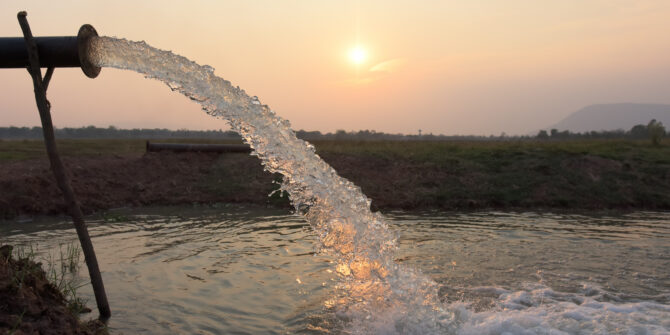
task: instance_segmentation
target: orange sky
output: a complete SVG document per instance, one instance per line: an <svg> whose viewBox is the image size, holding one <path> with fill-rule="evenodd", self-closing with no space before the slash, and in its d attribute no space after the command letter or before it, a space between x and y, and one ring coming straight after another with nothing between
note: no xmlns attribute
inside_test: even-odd
<svg viewBox="0 0 670 335"><path fill-rule="evenodd" d="M257 96L298 129L326 131L372 129L385 132L463 134L527 134L549 126L584 106L597 103L629 102L670 103L670 1L661 0L573 0L551 1L511 0L468 1L241 1L118 1L3 1L0 5L0 36L21 36L15 13L26 9L35 36L76 35L79 25L90 22L100 34L140 40L214 67L217 74ZM49 93L56 127L87 125L154 128L227 129L226 123L207 116L198 106L157 82L129 72L104 68L98 79L87 79L78 69L56 69ZM30 78L25 70L0 70L0 126L31 126L39 124ZM357 44L368 52L364 64L353 64L347 54Z"/></svg>

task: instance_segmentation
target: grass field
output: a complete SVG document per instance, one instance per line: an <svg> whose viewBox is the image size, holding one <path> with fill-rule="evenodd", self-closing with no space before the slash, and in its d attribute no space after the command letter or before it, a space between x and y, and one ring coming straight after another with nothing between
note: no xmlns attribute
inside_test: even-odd
<svg viewBox="0 0 670 335"><path fill-rule="evenodd" d="M453 208L591 208L670 209L670 145L653 146L647 141L615 140L565 140L561 141L495 141L431 142L407 141L313 141L319 155L343 176L361 187L364 193L372 199L373 206L382 209ZM187 187L229 199L267 204L267 193L277 186L271 183L279 177L263 174L256 159L238 154L221 156L213 166L200 168L201 182ZM59 140L58 144L63 157L77 157L142 156L145 151L145 140ZM0 141L0 164L46 157L41 141ZM201 141L171 139L152 142L231 143L206 140Z"/></svg>
<svg viewBox="0 0 670 335"><path fill-rule="evenodd" d="M452 142L392 141L336 141L314 142L318 152L331 152L390 158L407 159L424 162L447 163L457 158L482 162L488 161L498 163L502 160L517 160L523 157L548 158L556 154L561 155L593 155L621 161L629 159L636 159L667 164L670 163L670 146L652 146L648 140L564 140L562 141L472 141Z"/></svg>
<svg viewBox="0 0 670 335"><path fill-rule="evenodd" d="M408 200L418 207L439 207L443 204L450 204L444 207L550 207L573 208L670 208L670 145L654 146L648 141L614 140L567 140L563 141L419 142L334 142L315 143L318 152L326 156L330 153L359 156L382 159L390 166L392 162L410 162L410 166L418 173L433 175L433 178L418 178L405 185L397 185L396 189L416 188L413 199ZM353 173L350 179L359 181L365 192L373 195L376 187Z"/></svg>
<svg viewBox="0 0 670 335"><path fill-rule="evenodd" d="M432 162L438 164L448 164L455 159L471 160L483 163L488 162L496 164L510 160L514 161L523 158L549 159L554 155L593 155L620 161L631 160L641 160L653 163L670 164L670 145L652 146L647 140L565 140L561 141L474 141L434 142L412 141L313 141L318 153L337 153L393 159L406 159L423 162ZM85 156L141 154L145 152L146 141L141 139L58 139L57 143L59 151L63 156ZM0 161L22 160L47 157L42 140L0 140ZM150 140L154 142L175 143L238 143L240 142L196 139L166 139L164 140Z"/></svg>

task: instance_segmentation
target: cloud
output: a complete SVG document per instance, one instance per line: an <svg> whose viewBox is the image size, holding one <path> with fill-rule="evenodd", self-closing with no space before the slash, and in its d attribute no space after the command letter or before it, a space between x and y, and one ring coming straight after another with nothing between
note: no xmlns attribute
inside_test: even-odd
<svg viewBox="0 0 670 335"><path fill-rule="evenodd" d="M384 61L373 66L367 72L374 73L391 73L395 72L401 68L406 62L406 60L402 58L398 58Z"/></svg>
<svg viewBox="0 0 670 335"><path fill-rule="evenodd" d="M394 73L398 72L406 63L406 59L400 58L393 59L387 60L378 63L374 65L364 72L359 74L356 78L353 78L340 82L349 85L364 85L372 83L383 79L388 77Z"/></svg>

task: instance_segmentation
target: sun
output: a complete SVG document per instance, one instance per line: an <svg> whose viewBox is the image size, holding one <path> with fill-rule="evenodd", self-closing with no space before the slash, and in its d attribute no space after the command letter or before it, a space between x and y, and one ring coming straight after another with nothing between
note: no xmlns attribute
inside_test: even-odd
<svg viewBox="0 0 670 335"><path fill-rule="evenodd" d="M349 59L353 64L358 65L359 65L365 62L368 56L366 50L360 46L356 46L349 50L348 57L349 55Z"/></svg>

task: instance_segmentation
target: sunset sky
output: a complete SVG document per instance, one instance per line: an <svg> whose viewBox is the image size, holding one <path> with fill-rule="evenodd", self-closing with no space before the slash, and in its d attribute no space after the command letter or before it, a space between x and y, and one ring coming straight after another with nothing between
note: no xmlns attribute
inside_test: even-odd
<svg viewBox="0 0 670 335"><path fill-rule="evenodd" d="M255 95L292 123L294 129L329 131L366 129L395 133L478 134L527 134L548 127L585 105L617 102L670 103L670 0L611 0L365 1L116 1L1 1L0 36L22 36L15 13L26 9L34 36L75 35L82 24L91 23L100 34L144 41L153 46L174 52L216 69L216 74ZM122 128L227 129L225 122L207 116L197 105L158 82L127 71L103 69L98 79L87 79L79 69L56 69L48 94L56 127L103 126L113 125ZM0 126L33 126L39 124L30 78L25 70L0 70Z"/></svg>

